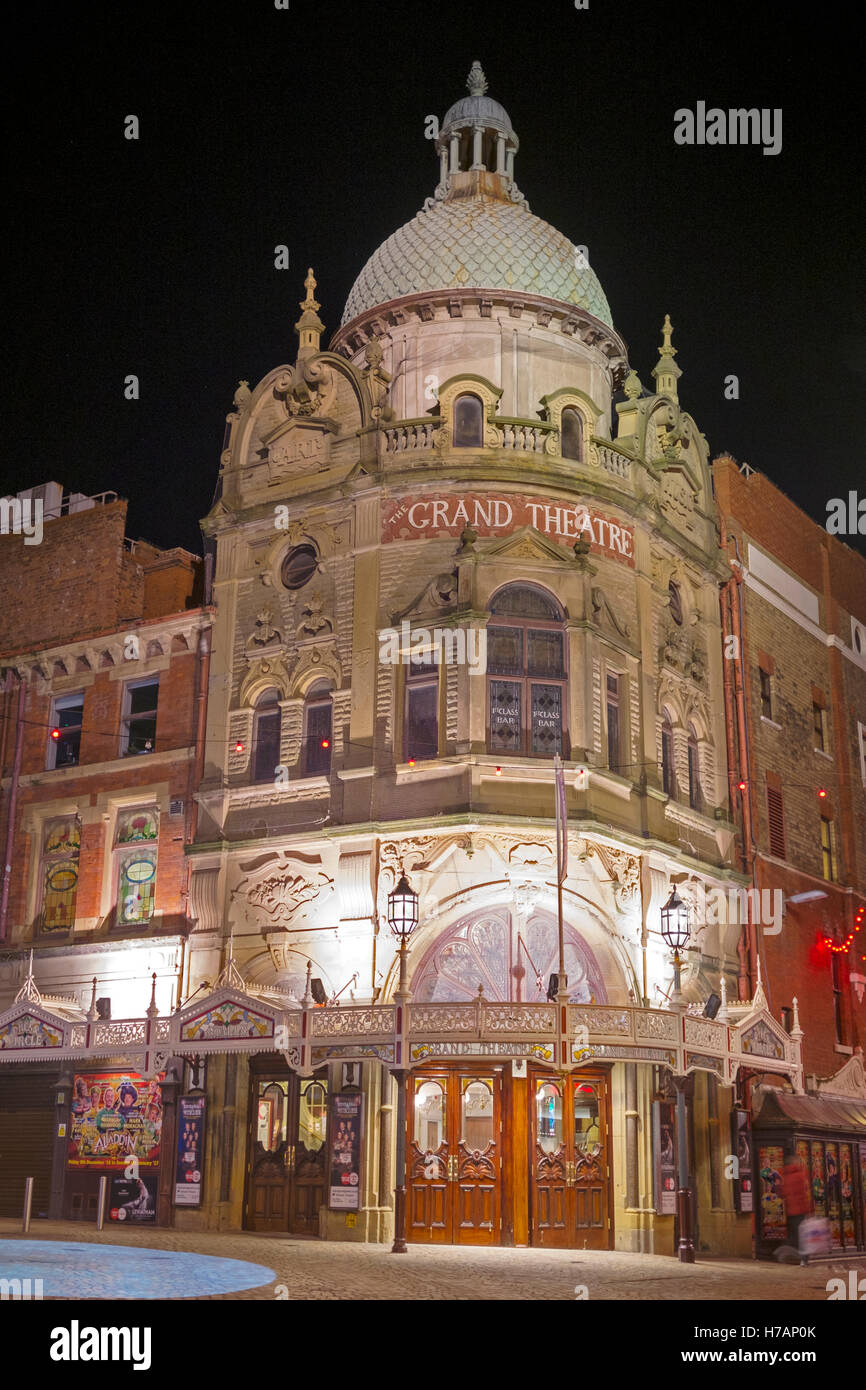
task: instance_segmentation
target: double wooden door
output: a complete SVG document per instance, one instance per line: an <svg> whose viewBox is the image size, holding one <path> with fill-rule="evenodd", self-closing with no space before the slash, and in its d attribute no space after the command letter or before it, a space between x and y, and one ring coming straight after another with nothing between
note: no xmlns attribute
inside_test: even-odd
<svg viewBox="0 0 866 1390"><path fill-rule="evenodd" d="M579 1071L566 1077L538 1072L530 1075L531 1119L531 1240L533 1245L566 1248L608 1249L610 1245L609 1203L609 1101L607 1076Z"/></svg>
<svg viewBox="0 0 866 1390"><path fill-rule="evenodd" d="M501 1112L501 1071L414 1071L409 1079L407 1151L407 1236L412 1242L493 1245L500 1242L502 1151Z"/></svg>
<svg viewBox="0 0 866 1390"><path fill-rule="evenodd" d="M327 1080L318 1078L304 1079L291 1074L278 1076L252 1076L251 1117L246 1215L246 1229L318 1235L319 1209L324 1202L327 1177Z"/></svg>

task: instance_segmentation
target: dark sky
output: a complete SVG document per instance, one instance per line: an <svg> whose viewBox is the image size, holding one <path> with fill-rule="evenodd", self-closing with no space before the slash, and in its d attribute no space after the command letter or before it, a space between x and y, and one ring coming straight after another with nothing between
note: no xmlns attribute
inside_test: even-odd
<svg viewBox="0 0 866 1390"><path fill-rule="evenodd" d="M350 285L373 248L418 210L437 182L437 162L423 122L461 97L471 61L478 58L521 139L515 175L534 212L587 248L635 367L648 385L665 311L676 325L681 399L711 443L763 471L822 523L828 498L866 489L862 431L866 346L863 282L863 159L859 11L847 6L624 4L595 0L579 12L571 1L347 4L292 0L286 12L266 0L180 4L29 6L6 71L17 71L17 98L7 144L12 233L6 260L12 282L2 494L53 478L85 494L112 488L130 499L129 534L200 550L198 520L211 506L226 413L239 377L255 383L272 367L295 358L295 324L307 265L314 265L327 337L337 328ZM673 142L674 110L708 105L783 108L783 150L775 157L753 147L680 147ZM129 372L141 377L141 400L124 401L123 382ZM722 382L729 372L740 377L740 401L725 401ZM140 117L140 141L123 139L124 116ZM275 270L273 247L290 247L291 269Z"/></svg>

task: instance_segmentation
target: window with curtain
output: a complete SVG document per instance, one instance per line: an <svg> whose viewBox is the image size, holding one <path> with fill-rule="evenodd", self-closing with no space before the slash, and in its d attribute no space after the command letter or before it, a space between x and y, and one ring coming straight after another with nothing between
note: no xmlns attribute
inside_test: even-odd
<svg viewBox="0 0 866 1390"><path fill-rule="evenodd" d="M563 459L583 462L583 444L584 422L581 414L575 407L565 407L562 412L561 419L561 452Z"/></svg>
<svg viewBox="0 0 866 1390"><path fill-rule="evenodd" d="M699 753L697 733L693 725L689 725L688 736L688 766L689 788L689 804L692 809L702 810L702 793L700 783Z"/></svg>
<svg viewBox="0 0 866 1390"><path fill-rule="evenodd" d="M663 790L667 796L675 796L675 773L673 728L669 713L664 711L662 723L661 739L662 753L662 772Z"/></svg>
<svg viewBox="0 0 866 1390"><path fill-rule="evenodd" d="M279 693L274 687L264 691L257 699L253 719L251 770L252 782L259 783L274 780L276 767L280 764L280 720Z"/></svg>
<svg viewBox="0 0 866 1390"><path fill-rule="evenodd" d="M479 397L471 394L464 394L456 399L453 410L453 443L455 447L479 448L483 446L484 423L483 416L483 404Z"/></svg>
<svg viewBox="0 0 866 1390"><path fill-rule="evenodd" d="M412 658L406 670L405 694L405 723L404 752L406 761L418 761L438 757L438 745L439 667L428 654L418 659Z"/></svg>
<svg viewBox="0 0 866 1390"><path fill-rule="evenodd" d="M488 749L493 753L549 757L565 751L565 730L566 680L563 611L550 594L530 586L509 585L494 597L487 629Z"/></svg>
<svg viewBox="0 0 866 1390"><path fill-rule="evenodd" d="M331 765L333 711L330 687L321 681L309 692L304 709L304 730L302 767L304 776L329 776Z"/></svg>

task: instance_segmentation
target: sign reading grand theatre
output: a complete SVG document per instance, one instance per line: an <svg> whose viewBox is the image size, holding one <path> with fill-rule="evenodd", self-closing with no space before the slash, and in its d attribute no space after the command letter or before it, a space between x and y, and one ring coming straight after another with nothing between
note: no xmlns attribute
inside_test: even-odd
<svg viewBox="0 0 866 1390"><path fill-rule="evenodd" d="M450 535L458 538L465 527L470 526L482 537L505 536L528 525L559 543L572 542L583 535L593 548L634 567L634 535L631 529L590 509L585 503L569 504L513 494L467 493L432 495L417 499L391 499L383 502L382 523L382 542Z"/></svg>

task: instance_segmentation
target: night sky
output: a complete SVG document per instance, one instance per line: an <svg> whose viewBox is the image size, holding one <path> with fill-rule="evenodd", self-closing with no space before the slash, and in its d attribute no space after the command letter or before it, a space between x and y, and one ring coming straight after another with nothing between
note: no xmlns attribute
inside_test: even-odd
<svg viewBox="0 0 866 1390"><path fill-rule="evenodd" d="M30 6L6 65L19 76L7 146L11 218L6 430L0 494L52 479L88 494L112 488L130 500L128 534L201 552L198 521L211 507L227 410L239 377L254 385L269 369L293 359L306 266L314 265L327 341L337 327L353 280L374 248L418 210L437 182L439 166L423 123L462 96L471 60L478 59L522 142L514 173L533 211L587 249L635 368L649 387L665 311L674 322L681 400L708 438L712 455L726 450L764 472L822 524L828 498L866 489L861 430L866 362L862 223L864 215L860 45L849 6L622 4L595 0L582 12L569 0L507 6L498 3L348 4L249 0L245 3ZM706 105L783 108L783 152L765 157L759 147L680 147L673 140L675 109ZM122 385L129 372L141 377L141 400L125 401ZM729 372L740 377L740 401L725 401L722 383ZM141 139L124 140L124 117L140 117ZM277 243L290 247L290 270L273 268Z"/></svg>

